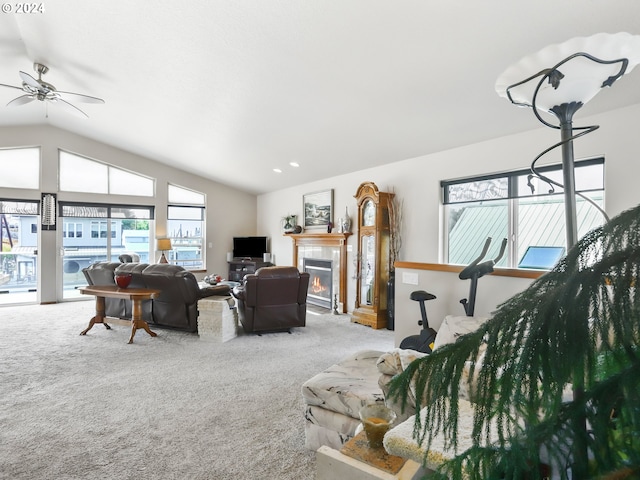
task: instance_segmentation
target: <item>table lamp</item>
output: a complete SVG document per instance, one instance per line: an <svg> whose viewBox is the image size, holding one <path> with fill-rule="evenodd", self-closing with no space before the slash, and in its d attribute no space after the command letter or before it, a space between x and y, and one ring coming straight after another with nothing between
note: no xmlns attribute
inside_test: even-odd
<svg viewBox="0 0 640 480"><path fill-rule="evenodd" d="M171 239L167 238L158 238L157 241L157 250L163 252L158 260L158 263L169 263L164 252L172 250Z"/></svg>

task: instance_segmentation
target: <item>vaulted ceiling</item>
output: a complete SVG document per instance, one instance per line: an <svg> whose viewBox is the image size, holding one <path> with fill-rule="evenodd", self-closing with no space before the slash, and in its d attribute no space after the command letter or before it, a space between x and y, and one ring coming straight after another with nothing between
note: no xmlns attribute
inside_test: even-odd
<svg viewBox="0 0 640 480"><path fill-rule="evenodd" d="M62 90L102 97L105 105L78 104L91 118L79 118L61 106L35 101L21 106L4 106L21 92L0 86L0 126L49 124L253 193L262 193L539 127L531 112L513 107L494 92L495 80L509 65L547 45L600 32L640 34L640 3L636 0L465 0L193 0L188 2L111 0L44 0L42 13L16 13L17 3L5 3L13 12L0 14L0 83L20 86L19 70L34 75L33 62L45 63L51 70L42 78ZM640 102L640 67L588 104L581 115L594 114Z"/></svg>

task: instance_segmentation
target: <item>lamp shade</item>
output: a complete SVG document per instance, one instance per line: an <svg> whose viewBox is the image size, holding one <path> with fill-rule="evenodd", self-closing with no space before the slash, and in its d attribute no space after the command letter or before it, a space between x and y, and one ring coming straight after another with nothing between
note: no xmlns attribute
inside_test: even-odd
<svg viewBox="0 0 640 480"><path fill-rule="evenodd" d="M167 238L160 238L158 239L157 240L157 250L160 251L167 251L172 249L171 239Z"/></svg>
<svg viewBox="0 0 640 480"><path fill-rule="evenodd" d="M604 86L609 86L621 76L631 71L640 61L640 36L622 32L614 34L601 33L588 37L577 37L560 44L551 45L534 54L527 56L508 68L498 77L495 87L498 94L518 105L532 107L535 94L535 108L549 112L554 107L574 102L584 104L591 100Z"/></svg>

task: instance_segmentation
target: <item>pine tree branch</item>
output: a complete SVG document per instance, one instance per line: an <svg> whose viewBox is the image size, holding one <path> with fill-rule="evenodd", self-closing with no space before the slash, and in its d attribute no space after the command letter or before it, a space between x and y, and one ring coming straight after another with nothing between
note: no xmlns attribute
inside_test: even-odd
<svg viewBox="0 0 640 480"><path fill-rule="evenodd" d="M408 389L415 388L417 410L424 409L426 415L416 415L414 438L428 450L435 436L443 433L447 447L455 451L458 445L458 398L463 370L467 362L476 362L477 384L470 385L474 411L472 440L474 447L444 464L441 470L455 479L490 478L482 475L501 473L502 478L521 478L525 468L539 463L542 450L557 468L561 478L569 478L567 467L572 463L571 448L576 441L585 441L593 458L589 465L579 465L583 471L591 470L595 477L630 468L633 472L640 464L640 392L638 349L640 336L640 206L620 215L604 226L584 236L551 271L537 280L527 289L500 305L495 315L478 330L412 363L406 371L391 382L390 394L406 402ZM577 385L584 394L575 400L567 398L566 392ZM609 356L609 372L602 376L602 355ZM588 430L580 426L579 418L586 418ZM613 411L619 412L614 423L608 415ZM526 478L539 478L535 471Z"/></svg>

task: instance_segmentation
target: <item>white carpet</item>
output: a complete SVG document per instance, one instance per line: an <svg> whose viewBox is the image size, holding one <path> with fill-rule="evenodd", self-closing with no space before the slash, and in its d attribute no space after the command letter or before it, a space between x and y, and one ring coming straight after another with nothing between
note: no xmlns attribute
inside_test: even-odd
<svg viewBox="0 0 640 480"><path fill-rule="evenodd" d="M313 479L315 475L315 454L304 449L304 428L301 384L311 376L354 352L364 349L387 350L393 348L393 332L350 323L348 315L307 316L307 327L293 329L291 334L244 335L222 344L202 340L196 335L158 329L156 339L139 330L132 345L127 344L131 328L114 324L111 331L98 324L85 336L79 336L93 314L94 302L72 302L53 305L0 308L0 479Z"/></svg>

